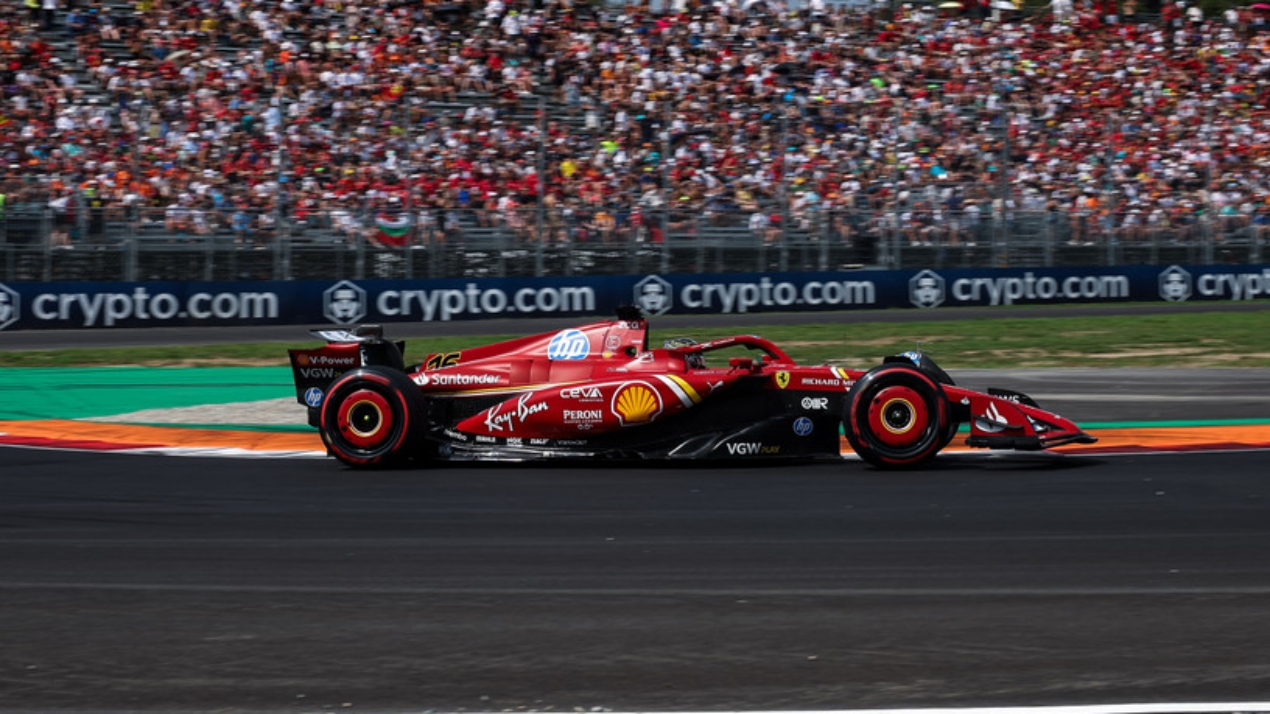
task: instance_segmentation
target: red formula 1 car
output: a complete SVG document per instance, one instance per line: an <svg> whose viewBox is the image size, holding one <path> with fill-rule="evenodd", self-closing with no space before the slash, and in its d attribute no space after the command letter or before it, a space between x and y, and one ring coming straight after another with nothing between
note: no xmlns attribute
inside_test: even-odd
<svg viewBox="0 0 1270 714"><path fill-rule="evenodd" d="M319 429L330 453L351 467L372 467L410 460L661 459L775 459L840 458L840 429L860 457L879 468L909 468L925 463L956 438L960 425L969 423L969 447L1028 450L1096 441L1067 419L1045 411L1023 393L992 389L983 393L960 388L927 356L915 351L890 357L868 371L798 364L774 343L757 336L737 336L703 342L677 338L656 349L648 345L648 324L635 308L622 308L615 319L448 353L431 353L419 364L404 366L404 343L385 340L378 326L313 332L328 341L322 348L289 351L299 401L309 406L309 422Z"/></svg>

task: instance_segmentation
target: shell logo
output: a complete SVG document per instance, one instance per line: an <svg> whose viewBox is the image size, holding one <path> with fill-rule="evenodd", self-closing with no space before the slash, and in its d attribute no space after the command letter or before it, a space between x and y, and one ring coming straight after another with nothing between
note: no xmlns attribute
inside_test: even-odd
<svg viewBox="0 0 1270 714"><path fill-rule="evenodd" d="M310 360L308 354L302 354L298 356L297 361L300 366L308 366Z"/></svg>
<svg viewBox="0 0 1270 714"><path fill-rule="evenodd" d="M645 382L632 382L624 384L615 391L612 402L612 410L623 426L643 424L651 421L661 413L663 406L661 398L655 389Z"/></svg>

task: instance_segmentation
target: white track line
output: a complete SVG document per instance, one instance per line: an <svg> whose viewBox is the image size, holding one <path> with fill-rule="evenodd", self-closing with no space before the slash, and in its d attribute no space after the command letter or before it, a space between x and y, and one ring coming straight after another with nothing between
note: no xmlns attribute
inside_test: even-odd
<svg viewBox="0 0 1270 714"><path fill-rule="evenodd" d="M1270 702L1244 702L1216 703L1199 702L1193 703L1139 704L1110 704L1104 705L971 708L844 709L836 710L740 710L658 712L654 711L627 711L598 708L589 710L606 714L1248 714L1256 712L1270 712ZM357 707L356 711L375 712L417 712L431 714L471 714L471 710L406 709L396 708L389 710ZM102 709L78 710L86 714L114 714L130 710ZM24 709L22 714L59 714L65 710L38 710ZM156 710L166 714L191 714L205 710ZM244 714L267 714L275 710L255 710L249 709L233 709ZM327 704L321 711L327 712L341 709ZM526 712L540 712L545 711L529 708ZM17 711L0 708L0 712Z"/></svg>

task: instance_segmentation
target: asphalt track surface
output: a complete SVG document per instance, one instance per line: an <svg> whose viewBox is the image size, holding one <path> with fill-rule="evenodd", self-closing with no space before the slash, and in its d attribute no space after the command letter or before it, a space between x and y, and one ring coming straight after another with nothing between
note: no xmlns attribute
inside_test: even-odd
<svg viewBox="0 0 1270 714"><path fill-rule="evenodd" d="M1260 700L1270 692L1270 452L1105 456L942 456L930 471L885 474L854 461L778 467L655 468L467 465L360 475L326 459L208 459L0 448L0 711L231 711L776 710ZM1081 390L1031 373L1010 373L1015 387L1070 395L1056 409L1080 421L1115 408L1118 419L1227 418L1233 402L1252 416L1267 417L1266 373L1232 372L1227 378L1198 382L1212 373L1119 376Z"/></svg>
<svg viewBox="0 0 1270 714"><path fill-rule="evenodd" d="M788 467L675 468L453 467L366 475L348 472L331 460L237 460L73 453L0 448L0 708L12 711L63 710L323 711L351 704L354 710L722 710L1256 700L1270 691L1270 508L1266 453L1080 457L942 458L933 471L883 475L856 461Z"/></svg>

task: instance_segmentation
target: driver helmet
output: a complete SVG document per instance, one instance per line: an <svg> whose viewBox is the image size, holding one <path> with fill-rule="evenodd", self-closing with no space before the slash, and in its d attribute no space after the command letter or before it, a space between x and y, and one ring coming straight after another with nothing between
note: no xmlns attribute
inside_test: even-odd
<svg viewBox="0 0 1270 714"><path fill-rule="evenodd" d="M685 353L684 356L686 366L691 369L700 369L705 367L705 361L703 353L699 351ZM681 349L699 344L696 340L686 337L678 337L669 339L664 342L664 347L668 349Z"/></svg>

